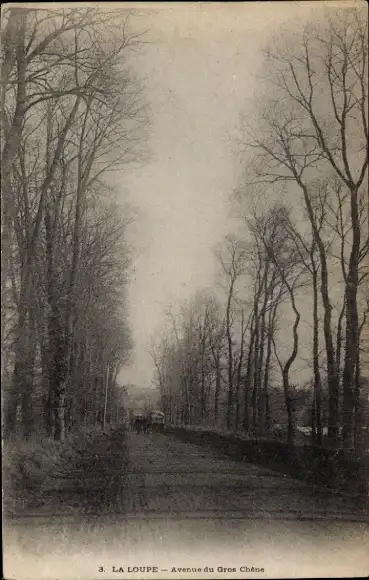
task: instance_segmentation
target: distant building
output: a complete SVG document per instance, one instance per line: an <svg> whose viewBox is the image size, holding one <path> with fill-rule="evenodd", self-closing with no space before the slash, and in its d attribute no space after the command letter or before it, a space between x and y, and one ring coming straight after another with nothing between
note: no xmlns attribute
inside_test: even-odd
<svg viewBox="0 0 369 580"><path fill-rule="evenodd" d="M124 404L126 408L132 412L139 411L148 412L154 408L160 407L160 394L156 389L149 387L144 387L132 384L129 384L125 386Z"/></svg>

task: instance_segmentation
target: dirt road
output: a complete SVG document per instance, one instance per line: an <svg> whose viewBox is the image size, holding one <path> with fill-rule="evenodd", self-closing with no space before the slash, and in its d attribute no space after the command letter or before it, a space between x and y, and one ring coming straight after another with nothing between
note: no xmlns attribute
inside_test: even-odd
<svg viewBox="0 0 369 580"><path fill-rule="evenodd" d="M189 578L310 577L366 575L369 570L368 546L369 536L367 524L357 521L360 515L354 502L339 495L313 489L307 484L260 466L231 460L208 449L182 442L172 436L117 433L105 440L96 451L94 462L81 466L81 473L70 477L71 484L39 506L6 524L6 563L11 573L10 578L167 578Z"/></svg>
<svg viewBox="0 0 369 580"><path fill-rule="evenodd" d="M324 519L328 520L343 519L347 521L354 520L360 515L355 501L341 495L324 490L314 489L311 485L267 468L249 463L234 461L209 449L182 442L173 437L164 435L148 436L129 434L128 439L129 459L127 479L128 492L125 504L127 517L155 517L164 515L181 517L207 518L211 517L242 518Z"/></svg>

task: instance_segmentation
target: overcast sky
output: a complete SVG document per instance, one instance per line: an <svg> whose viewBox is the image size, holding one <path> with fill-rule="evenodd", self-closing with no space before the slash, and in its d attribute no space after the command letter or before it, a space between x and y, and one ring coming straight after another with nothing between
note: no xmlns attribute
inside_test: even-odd
<svg viewBox="0 0 369 580"><path fill-rule="evenodd" d="M213 246L234 226L230 217L229 197L236 185L239 168L232 150L232 137L235 133L241 109L246 110L258 87L256 76L261 73L261 52L269 36L274 35L288 19L302 19L322 9L322 3L272 3L256 4L175 4L140 6L144 14L140 19L144 28L150 28L150 40L137 60L139 73L144 80L150 107L151 127L149 144L152 154L151 162L122 177L122 200L127 187L130 201L140 209L141 214L132 234L132 240L139 254L135 262L135 276L130 289L130 318L135 346L131 367L124 368L119 377L122 382L149 386L154 369L147 351L151 335L162 325L164 305L177 304L200 287L214 284Z"/></svg>

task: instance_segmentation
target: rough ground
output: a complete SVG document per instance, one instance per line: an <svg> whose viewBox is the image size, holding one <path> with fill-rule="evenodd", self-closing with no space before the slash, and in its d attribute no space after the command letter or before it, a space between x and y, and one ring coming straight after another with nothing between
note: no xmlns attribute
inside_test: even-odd
<svg viewBox="0 0 369 580"><path fill-rule="evenodd" d="M126 498L125 507L129 516L146 514L150 517L165 513L172 516L203 517L225 517L317 519L336 519L355 520L363 515L357 505L355 499L323 489L315 489L309 484L264 467L249 463L232 461L226 457L222 457L209 449L186 443L165 435L142 437L130 434L128 438L130 452L127 479L128 494Z"/></svg>
<svg viewBox="0 0 369 580"><path fill-rule="evenodd" d="M6 578L146 578L153 575L157 578L216 577L222 578L307 576L311 577L365 575L369 572L368 542L369 538L368 527L354 500L325 490L314 490L310 485L259 466L231 460L207 449L186 443L167 435L142 435L117 431L107 436L102 436L96 447L67 478L60 483L60 490L50 490L37 505L26 505L18 516L7 520L4 531L6 543L5 562ZM160 572L135 574L128 571L128 566L158 566ZM173 567L205 567L213 567L215 572L172 572ZM252 573L239 571L241 566L264 568L264 572ZM217 572L218 567L233 567L236 572ZM112 566L125 569L122 573L113 573Z"/></svg>

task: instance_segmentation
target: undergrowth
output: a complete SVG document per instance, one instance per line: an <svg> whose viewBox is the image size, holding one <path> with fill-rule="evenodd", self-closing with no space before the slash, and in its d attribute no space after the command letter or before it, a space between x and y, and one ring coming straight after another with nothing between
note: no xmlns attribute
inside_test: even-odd
<svg viewBox="0 0 369 580"><path fill-rule="evenodd" d="M58 487L63 479L67 478L69 473L78 466L82 457L88 453L88 449L93 447L95 442L104 436L99 428L86 428L71 434L62 442L56 441L48 437L34 436L26 440L19 438L3 442L3 502L5 511L10 514L21 508L34 497L42 495L43 491Z"/></svg>

